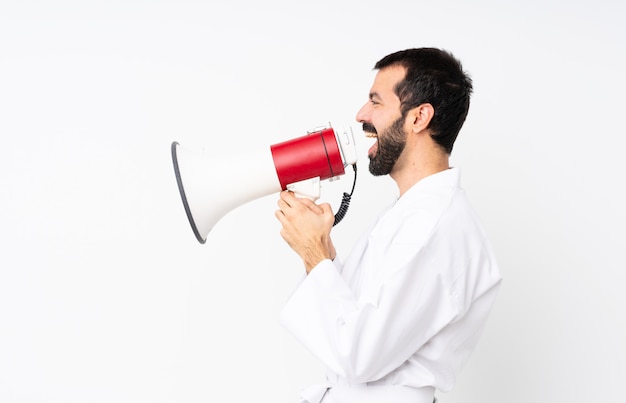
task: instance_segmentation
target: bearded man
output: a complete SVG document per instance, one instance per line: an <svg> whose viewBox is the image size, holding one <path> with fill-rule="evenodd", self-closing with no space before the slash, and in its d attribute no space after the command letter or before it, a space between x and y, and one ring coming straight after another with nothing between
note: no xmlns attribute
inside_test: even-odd
<svg viewBox="0 0 626 403"><path fill-rule="evenodd" d="M330 205L299 198L289 191L281 192L276 215L282 226L281 236L302 259L307 274L292 295L281 313L281 321L327 368L326 381L302 391L301 403L432 403L437 390L448 392L455 383L457 374L476 345L499 288L501 276L487 237L460 184L460 170L449 166L449 156L469 110L472 83L459 61L447 51L431 48L401 50L386 56L374 65L377 72L366 103L355 116L368 137L377 138L368 153L372 175L389 175L398 186L399 198L375 219L343 262L338 258L330 236L334 218Z"/></svg>

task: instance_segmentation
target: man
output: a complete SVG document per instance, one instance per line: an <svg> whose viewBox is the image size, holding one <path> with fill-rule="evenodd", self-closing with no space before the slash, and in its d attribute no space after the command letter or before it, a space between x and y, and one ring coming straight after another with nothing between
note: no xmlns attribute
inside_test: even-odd
<svg viewBox="0 0 626 403"><path fill-rule="evenodd" d="M449 154L468 113L472 84L459 62L448 52L430 47L396 52L381 59L375 66L377 73L367 101L356 116L367 136L378 139L368 152L372 175L389 175L397 183L399 199L379 216L358 242L343 264L338 260L330 236L334 216L329 205L297 198L290 192L281 192L276 216L282 225L281 236L303 260L307 275L290 298L281 314L281 322L328 368L327 381L303 391L302 402L323 403L433 403L435 390L449 391L455 383L457 373L475 346L499 287L501 278L488 241L459 184L459 169L449 167Z"/></svg>

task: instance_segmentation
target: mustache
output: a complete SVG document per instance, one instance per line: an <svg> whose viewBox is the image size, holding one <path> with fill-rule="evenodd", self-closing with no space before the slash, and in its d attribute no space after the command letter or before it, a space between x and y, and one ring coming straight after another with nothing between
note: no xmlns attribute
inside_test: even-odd
<svg viewBox="0 0 626 403"><path fill-rule="evenodd" d="M377 131L375 127L371 124L365 122L362 124L362 128L364 132L368 132L372 133L377 134Z"/></svg>

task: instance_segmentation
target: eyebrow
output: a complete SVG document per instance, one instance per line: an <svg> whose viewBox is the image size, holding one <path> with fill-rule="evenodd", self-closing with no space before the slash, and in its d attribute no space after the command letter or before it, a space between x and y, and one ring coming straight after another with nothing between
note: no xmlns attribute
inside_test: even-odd
<svg viewBox="0 0 626 403"><path fill-rule="evenodd" d="M373 98L377 98L377 99L381 100L381 99L380 95L376 92L370 92L369 95L369 99L372 100Z"/></svg>

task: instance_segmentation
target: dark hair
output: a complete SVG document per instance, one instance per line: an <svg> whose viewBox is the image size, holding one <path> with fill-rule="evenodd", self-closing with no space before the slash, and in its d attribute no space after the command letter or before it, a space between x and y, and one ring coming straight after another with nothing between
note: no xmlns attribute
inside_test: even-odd
<svg viewBox="0 0 626 403"><path fill-rule="evenodd" d="M450 53L444 50L433 48L419 48L399 51L386 56L376 63L375 69L379 70L389 66L398 65L403 66L406 70L406 74L403 80L396 85L395 92L401 102L401 110L403 118L409 110L424 103L430 103L434 109L434 115L429 125L432 138L450 154L455 141L468 113L473 86L471 78L463 71L461 63Z"/></svg>

